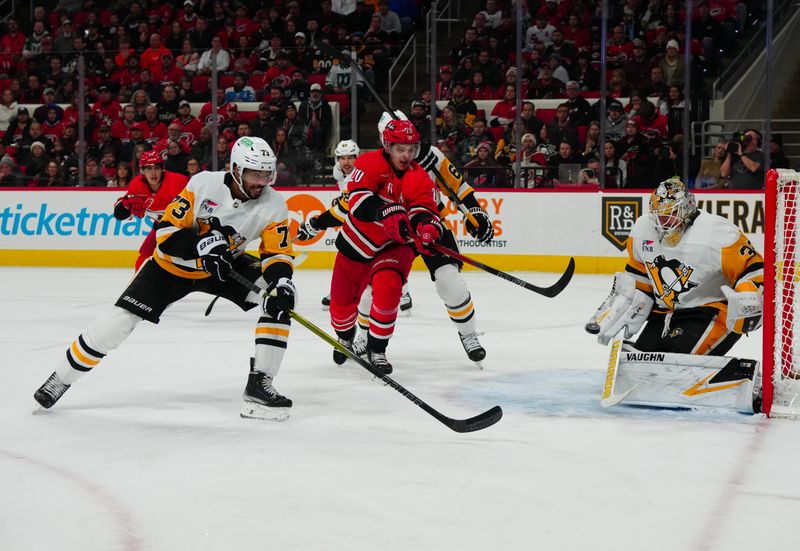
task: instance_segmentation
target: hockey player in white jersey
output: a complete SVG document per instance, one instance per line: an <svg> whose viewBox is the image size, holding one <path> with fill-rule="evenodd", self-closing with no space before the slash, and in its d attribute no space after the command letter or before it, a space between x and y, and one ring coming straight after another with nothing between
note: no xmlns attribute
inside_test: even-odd
<svg viewBox="0 0 800 551"><path fill-rule="evenodd" d="M720 406L715 394L740 387L752 389L758 377L757 363L751 360L719 361L698 359L697 356L724 356L742 336L760 327L762 311L763 258L741 231L726 219L697 209L694 196L677 177L659 183L649 202L649 213L636 221L627 242L628 260L625 272L616 273L611 293L586 325L586 331L596 334L601 345L616 340L617 350L613 350L609 368L611 374L614 353L624 354L637 367L619 364L619 377L632 373L638 390L625 401L650 405L708 405L706 398ZM688 380L672 373L669 388L682 390L675 397L651 392L642 398L645 387L662 382L661 373L670 369L654 365L660 362L683 371ZM699 381L700 386L689 385L686 381ZM635 342L622 344L622 340L635 338ZM744 391L744 403L749 399L748 391ZM641 354L652 352L667 354Z"/></svg>
<svg viewBox="0 0 800 551"><path fill-rule="evenodd" d="M118 347L142 320L158 323L163 312L172 304L191 292L198 291L225 297L246 311L260 304L263 312L255 327L255 353L250 362L250 371L243 397L242 417L282 420L287 418L292 401L278 393L273 384L287 345L290 321L288 312L294 308L296 291L293 282L293 251L289 234L288 209L282 195L272 189L276 173L276 158L266 141L255 137L241 137L232 147L230 172L202 172L194 176L167 208L157 228L157 246L153 256L147 260L113 306L98 315L71 345L55 371L33 395L43 408L51 408L75 381L93 369L112 350ZM230 275L233 269L271 292L264 300L232 279ZM254 266L244 253L246 244L260 237L260 266Z"/></svg>

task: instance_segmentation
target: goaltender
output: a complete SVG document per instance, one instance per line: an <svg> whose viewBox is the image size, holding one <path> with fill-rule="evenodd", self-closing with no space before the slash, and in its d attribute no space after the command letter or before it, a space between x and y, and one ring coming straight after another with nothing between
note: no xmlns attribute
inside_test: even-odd
<svg viewBox="0 0 800 551"><path fill-rule="evenodd" d="M616 273L611 293L588 322L585 330L598 336L599 343L619 342L622 359L615 358L613 343L609 372L618 359L619 367L611 377L629 378L630 395L625 401L654 405L710 405L714 407L737 407L750 399L738 396L741 387L753 391L753 382L759 379L757 362L723 357L741 337L760 327L762 312L763 258L741 231L726 219L697 209L694 195L687 190L685 184L676 177L661 182L651 195L648 214L637 219L627 243L628 259L625 272ZM667 392L648 391L647 399L640 399L643 386L655 387L666 381ZM607 394L622 387L610 389L608 380L604 399L607 406L622 400L624 392L613 401ZM634 343L621 341L638 335ZM661 351L666 354L642 354ZM715 359L699 356L723 356ZM628 364L639 366L632 370Z"/></svg>

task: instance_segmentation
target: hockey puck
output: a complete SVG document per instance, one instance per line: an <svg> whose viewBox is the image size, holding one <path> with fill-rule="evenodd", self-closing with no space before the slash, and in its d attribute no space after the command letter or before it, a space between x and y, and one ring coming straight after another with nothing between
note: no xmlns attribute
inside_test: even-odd
<svg viewBox="0 0 800 551"><path fill-rule="evenodd" d="M600 332L600 328L599 324L592 322L590 322L585 325L585 329L588 333L593 334L597 334Z"/></svg>

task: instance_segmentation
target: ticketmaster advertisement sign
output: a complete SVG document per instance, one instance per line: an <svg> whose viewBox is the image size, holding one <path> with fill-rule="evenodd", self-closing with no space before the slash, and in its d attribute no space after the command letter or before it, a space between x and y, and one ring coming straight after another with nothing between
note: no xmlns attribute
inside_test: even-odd
<svg viewBox="0 0 800 551"><path fill-rule="evenodd" d="M462 253L505 270L562 271L570 255L576 258L578 272L611 272L624 266L624 242L635 218L646 213L649 195L645 193L551 192L485 192L479 193L481 203L493 219L495 239L487 244L477 243L466 231L461 213L448 203L445 219L455 233ZM4 191L0 192L0 265L131 266L142 241L152 228L150 220L133 219L118 222L112 215L114 201L122 194L118 190ZM701 209L726 217L740 227L759 250L763 250L764 211L762 193L699 193L698 204ZM303 190L280 190L287 200L293 233L300 222L327 209L337 194L333 191ZM304 267L327 268L332 267L337 230L329 229L305 244L296 244L296 250L310 252Z"/></svg>

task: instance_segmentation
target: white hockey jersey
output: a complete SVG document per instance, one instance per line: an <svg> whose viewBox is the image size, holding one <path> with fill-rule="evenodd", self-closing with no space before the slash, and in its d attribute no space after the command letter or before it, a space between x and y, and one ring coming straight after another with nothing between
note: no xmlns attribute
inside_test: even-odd
<svg viewBox="0 0 800 551"><path fill-rule="evenodd" d="M236 234L228 237L230 249L235 257L242 254L247 244L256 239L261 239L259 250L262 261L262 271L277 262L285 262L292 266L294 254L290 237L287 205L282 195L268 186L257 200L242 201L233 197L230 189L224 180L229 173L204 171L194 175L180 193L167 207L156 234L157 244L154 257L160 266L175 275L192 279L210 277L203 269L199 260L190 254L186 258L168 255L161 247L181 230L190 230L198 235L206 234L212 228L211 217L218 218L220 226L231 226Z"/></svg>
<svg viewBox="0 0 800 551"><path fill-rule="evenodd" d="M726 312L727 307L721 288L725 284L739 291L755 291L763 285L763 258L740 230L726 219L701 210L694 222L685 232L677 246L668 248L660 243L653 223L648 216L642 216L636 221L627 242L629 258L626 270L637 279L637 288L651 295L655 302L654 308L663 312L703 306L710 306Z"/></svg>
<svg viewBox="0 0 800 551"><path fill-rule="evenodd" d="M344 174L339 165L336 161L333 168L333 176L336 181L337 185L340 190L340 192L345 193L347 190L347 185L349 178L353 171L351 170L349 174Z"/></svg>

